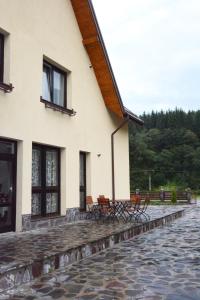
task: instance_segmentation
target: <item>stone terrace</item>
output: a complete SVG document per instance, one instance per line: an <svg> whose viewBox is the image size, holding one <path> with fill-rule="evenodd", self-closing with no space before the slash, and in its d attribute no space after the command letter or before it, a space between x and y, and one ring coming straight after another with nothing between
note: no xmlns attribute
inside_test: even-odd
<svg viewBox="0 0 200 300"><path fill-rule="evenodd" d="M127 241L121 243L96 255L81 261L60 271L56 271L51 274L46 275L33 282L12 290L0 295L0 300L38 300L42 299L47 300L65 300L69 299L78 300L143 300L200 300L200 284L199 280L200 272L200 246L199 242L200 236L200 206L187 211L183 217L164 227L161 227Z"/></svg>
<svg viewBox="0 0 200 300"><path fill-rule="evenodd" d="M188 207L173 206L173 207L166 206L164 207L152 207L147 210L151 217L151 221L139 225L131 223L114 223L98 224L93 221L84 221L53 228L49 229L42 229L29 232L17 233L1 234L0 245L0 293L15 286L32 280L37 277L57 269L65 267L70 264L96 253L106 248L111 247L121 241L129 239L136 235L172 221L176 218L182 216L184 208Z"/></svg>

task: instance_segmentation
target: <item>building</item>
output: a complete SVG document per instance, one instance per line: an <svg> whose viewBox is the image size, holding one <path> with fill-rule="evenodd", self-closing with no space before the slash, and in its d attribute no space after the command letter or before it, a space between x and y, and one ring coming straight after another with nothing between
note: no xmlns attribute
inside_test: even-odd
<svg viewBox="0 0 200 300"><path fill-rule="evenodd" d="M115 188L113 184L111 146L111 134L128 118L141 124L141 120L124 108L113 74L92 5L90 0L1 0L0 5L0 232L28 230L34 228L65 222L70 215L77 211L85 209L85 195L92 195L95 200L100 193L112 198L114 188L116 198L129 198L129 173L128 132L126 124L118 131L114 138L115 168Z"/></svg>

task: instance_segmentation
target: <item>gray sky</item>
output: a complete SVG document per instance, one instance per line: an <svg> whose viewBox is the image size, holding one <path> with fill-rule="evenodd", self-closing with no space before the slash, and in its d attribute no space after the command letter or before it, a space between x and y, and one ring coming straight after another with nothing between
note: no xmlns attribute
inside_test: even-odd
<svg viewBox="0 0 200 300"><path fill-rule="evenodd" d="M185 110L195 110L200 109L200 0L93 0L93 2L99 23L114 72L124 104L134 112L139 114L153 110L181 108Z"/></svg>

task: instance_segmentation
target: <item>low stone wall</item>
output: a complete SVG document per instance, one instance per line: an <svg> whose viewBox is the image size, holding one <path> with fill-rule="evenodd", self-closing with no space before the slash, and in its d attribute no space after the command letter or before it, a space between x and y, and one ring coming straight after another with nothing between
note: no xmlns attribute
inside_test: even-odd
<svg viewBox="0 0 200 300"><path fill-rule="evenodd" d="M26 231L33 230L41 228L48 228L56 226L63 225L67 223L76 222L74 221L84 220L86 217L86 213L82 212L81 213L79 208L69 208L71 209L67 209L66 214L65 216L60 216L52 217L37 219L33 219L30 214L22 215L22 231Z"/></svg>
<svg viewBox="0 0 200 300"><path fill-rule="evenodd" d="M54 270L64 268L70 264L74 263L99 252L107 248L112 247L116 244L123 241L133 238L135 236L153 229L157 227L162 226L174 221L176 219L183 216L185 210L181 210L165 216L149 221L139 225L134 225L129 228L120 231L110 235L102 238L74 248L70 249L65 252L57 253L49 257L46 257L42 260L36 260L29 264L22 266L13 269L0 274L0 292L2 292L13 287L30 281L44 274L46 274ZM69 220L71 220L69 216Z"/></svg>

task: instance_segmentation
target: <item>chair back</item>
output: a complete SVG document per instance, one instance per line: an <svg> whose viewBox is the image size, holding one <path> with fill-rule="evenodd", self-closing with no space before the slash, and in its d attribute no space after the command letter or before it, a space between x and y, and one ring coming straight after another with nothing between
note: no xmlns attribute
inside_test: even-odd
<svg viewBox="0 0 200 300"><path fill-rule="evenodd" d="M86 206L89 211L91 209L93 205L93 201L92 196L86 196Z"/></svg>
<svg viewBox="0 0 200 300"><path fill-rule="evenodd" d="M98 204L101 206L111 207L110 206L109 198L102 197L98 197L100 198L97 198Z"/></svg>
<svg viewBox="0 0 200 300"><path fill-rule="evenodd" d="M86 205L90 205L94 203L93 202L92 196L87 196L86 199Z"/></svg>
<svg viewBox="0 0 200 300"><path fill-rule="evenodd" d="M131 197L130 198L132 203L134 204L140 201L141 201L141 199L140 195L131 195Z"/></svg>
<svg viewBox="0 0 200 300"><path fill-rule="evenodd" d="M139 208L141 203L141 196L139 195L131 195L131 199L132 205L133 205L135 209Z"/></svg>
<svg viewBox="0 0 200 300"><path fill-rule="evenodd" d="M145 199L144 203L143 208L144 213L146 211L148 206L150 203L150 197L148 194L145 198Z"/></svg>

